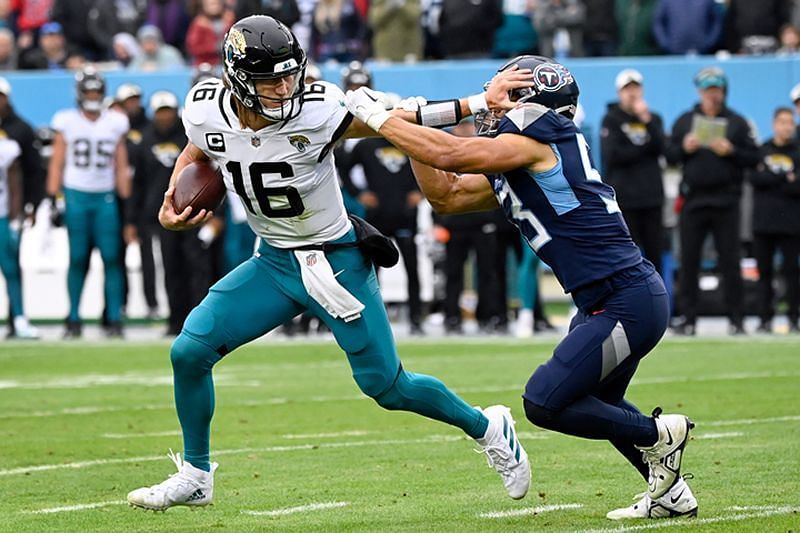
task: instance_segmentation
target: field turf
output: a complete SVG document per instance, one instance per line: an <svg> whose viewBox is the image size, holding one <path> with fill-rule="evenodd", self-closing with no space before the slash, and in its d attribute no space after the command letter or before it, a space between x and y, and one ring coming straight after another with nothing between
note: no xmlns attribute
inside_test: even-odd
<svg viewBox="0 0 800 533"><path fill-rule="evenodd" d="M405 368L438 376L474 405L504 403L512 407L520 436L531 458L534 478L531 492L522 502L509 500L498 477L459 430L409 414L384 411L360 394L337 347L332 343L257 343L230 354L216 367L217 407L212 434L212 460L219 461L214 505L194 512L178 507L161 514L132 509L123 503L128 490L159 482L175 470L165 453L182 448L173 406L167 343L0 344L0 531L6 531L473 531L572 531L661 528L700 531L800 531L800 338L751 339L667 339L643 362L627 397L646 411L660 404L666 412L688 413L697 424L684 458L684 471L695 474L690 483L700 503L699 519L621 522L605 520L607 510L627 505L646 485L609 445L540 431L525 421L519 394L532 370L547 357L556 340L521 342L506 340L401 343Z"/></svg>

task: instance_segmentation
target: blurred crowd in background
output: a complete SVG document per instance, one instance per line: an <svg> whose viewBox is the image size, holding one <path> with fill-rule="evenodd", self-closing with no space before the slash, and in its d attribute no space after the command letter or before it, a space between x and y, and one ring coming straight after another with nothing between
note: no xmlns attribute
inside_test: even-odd
<svg viewBox="0 0 800 533"><path fill-rule="evenodd" d="M315 62L342 62L341 86L346 89L373 84L370 72L359 60L410 62L423 59L501 57L530 52L563 57L668 54L794 54L799 46L800 3L787 0L323 0L37 0L0 1L0 69L81 69L89 62L100 67L162 70L194 65L194 84L218 72L220 42L234 20L253 13L269 14L291 25ZM775 313L786 313L790 333L798 331L800 231L800 147L796 139L796 119L800 109L800 85L775 106L772 137L759 147L748 120L725 103L731 81L720 68L706 68L696 74L697 102L686 102L686 113L669 125L646 102L647 81L636 70L622 69L614 82L618 100L609 104L599 133L601 153L594 156L612 186L635 241L672 286L675 314L672 331L693 336L699 314L727 314L732 334L743 334L746 313L759 316L759 332L772 333ZM463 333L465 317L474 318L482 333L528 335L553 328L542 305L538 274L546 269L499 211L444 217L431 214L417 188L407 157L381 138L345 142L336 153L346 205L396 240L407 272L407 309L404 313L412 334L425 334L427 316L437 313L447 334ZM171 233L157 226L156 214L173 165L185 142L179 114L181 96L163 92L145 96L138 85L127 83L107 96L105 105L127 116L130 128L126 136L133 192L119 205L123 244L139 243L144 295L151 319L167 318L167 335L176 335L189 311L204 295L210 285L253 253L254 238L238 200L229 198L212 222L197 231ZM45 197L44 184L54 131L50 128L33 129L13 111L12 85L0 78L0 127L21 149L18 162L23 180L23 202L28 218ZM11 335L36 336L11 286L9 282ZM419 243L433 264L433 297L422 300L418 273ZM160 317L155 265L163 265L169 315ZM668 168L680 173L678 192L670 198L664 186ZM317 327L306 316L284 326L287 335ZM20 278L19 266L3 260L5 281ZM81 317L69 318L67 335L79 338ZM105 317L110 335L121 336L121 324ZM452 134L474 135L472 123L464 122ZM744 257L757 263L755 276L742 267ZM311 65L308 82L319 80L320 70ZM464 287L474 287L474 300L465 302ZM58 223L57 199L52 199L53 222ZM703 283L711 274L715 280L712 290ZM20 225L11 223L18 245ZM678 222L665 225L665 212ZM116 260L124 261L124 245Z"/></svg>
<svg viewBox="0 0 800 533"><path fill-rule="evenodd" d="M86 62L105 63L107 68L168 69L183 64L218 63L220 42L233 21L251 14L268 14L291 26L309 55L315 62L366 60L411 62L425 59L502 58L531 52L553 57L641 56L663 54L710 54L715 52L737 54L796 54L800 48L800 3L796 0L331 0L1 0L0 5L0 69L74 69Z"/></svg>

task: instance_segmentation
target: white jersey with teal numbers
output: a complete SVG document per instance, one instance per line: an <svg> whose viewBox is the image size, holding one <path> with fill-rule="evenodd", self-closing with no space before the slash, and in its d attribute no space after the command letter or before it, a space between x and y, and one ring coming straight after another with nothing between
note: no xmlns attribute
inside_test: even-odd
<svg viewBox="0 0 800 533"><path fill-rule="evenodd" d="M272 124L258 131L241 128L231 100L231 92L225 88L220 80L214 79L197 84L187 95L182 117L188 139L219 165L228 191L235 192L245 209L248 222L254 232L272 245L283 249L326 242L342 237L351 227L344 208L332 152L334 145L343 134L352 119L344 105L342 91L335 85L325 82L317 82L306 88L302 110L298 116L286 122Z"/></svg>
<svg viewBox="0 0 800 533"><path fill-rule="evenodd" d="M63 182L63 187L86 192L107 192L115 189L114 153L118 143L129 131L129 121L125 115L116 111L103 111L95 121L89 120L79 109L66 109L56 113L52 120L52 128L63 135L66 145L66 152Z"/></svg>
<svg viewBox="0 0 800 533"><path fill-rule="evenodd" d="M10 199L9 194L8 169L21 153L21 149L18 143L11 139L0 139L0 218L6 218L9 214Z"/></svg>

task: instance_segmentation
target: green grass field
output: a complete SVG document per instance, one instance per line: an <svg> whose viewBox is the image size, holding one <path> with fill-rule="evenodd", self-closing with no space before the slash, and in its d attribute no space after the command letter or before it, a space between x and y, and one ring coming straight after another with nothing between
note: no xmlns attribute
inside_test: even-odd
<svg viewBox="0 0 800 533"><path fill-rule="evenodd" d="M385 412L359 393L343 357L333 343L289 344L255 344L231 354L216 367L217 407L212 435L212 459L220 463L215 486L215 505L195 512L179 507L160 515L132 509L123 503L128 490L161 481L175 469L166 456L167 448L182 448L172 398L167 344L0 344L0 531L209 531L216 528L232 531L498 531L531 530L578 531L607 529L690 528L703 531L800 531L800 340L786 337L770 339L664 341L642 364L628 397L646 411L659 404L667 411L689 414L697 424L685 454L684 471L695 474L691 484L701 506L699 519L616 523L603 518L609 509L629 504L645 484L609 445L537 430L524 419L519 395L531 371L547 357L555 341L420 342L400 345L406 369L437 375L474 405L505 403L513 408L520 436L531 458L534 478L531 492L522 502L507 498L499 478L458 430L411 414Z"/></svg>

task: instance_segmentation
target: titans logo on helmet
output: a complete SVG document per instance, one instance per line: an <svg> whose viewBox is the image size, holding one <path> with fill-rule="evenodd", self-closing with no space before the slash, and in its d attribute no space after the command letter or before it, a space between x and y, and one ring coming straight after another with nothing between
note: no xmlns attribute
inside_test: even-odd
<svg viewBox="0 0 800 533"><path fill-rule="evenodd" d="M536 66L533 73L533 77L539 91L555 92L573 81L572 75L566 68L559 64L551 63L544 63Z"/></svg>

